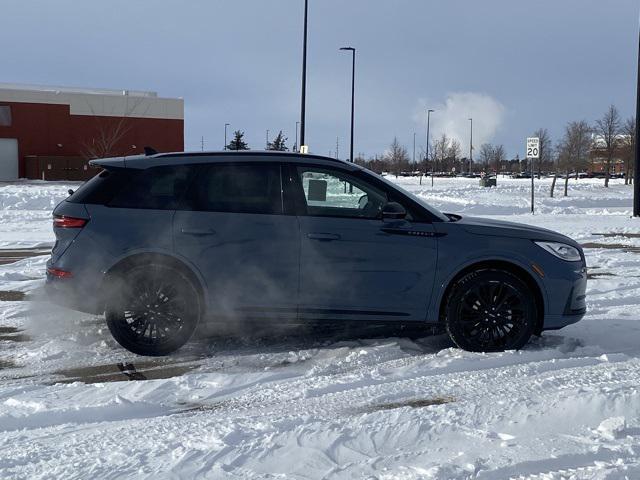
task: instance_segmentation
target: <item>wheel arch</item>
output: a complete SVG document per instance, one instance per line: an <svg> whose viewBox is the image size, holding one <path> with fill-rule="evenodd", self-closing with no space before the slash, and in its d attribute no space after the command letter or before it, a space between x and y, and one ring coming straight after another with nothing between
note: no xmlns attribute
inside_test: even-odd
<svg viewBox="0 0 640 480"><path fill-rule="evenodd" d="M103 285L108 284L110 278L134 266L154 264L159 264L171 267L183 273L193 284L198 294L200 301L201 317L205 314L206 296L206 290L204 282L197 272L186 263L180 259L164 253L158 253L145 252L141 253L136 253L120 259L105 271L103 278Z"/></svg>
<svg viewBox="0 0 640 480"><path fill-rule="evenodd" d="M475 271L490 270L496 270L505 271L517 277L526 283L529 288L533 291L535 299L537 313L535 333L538 334L542 331L544 322L545 304L543 290L537 281L531 273L521 266L515 263L504 260L484 260L476 262L466 266L460 270L449 280L442 296L440 297L438 309L438 319L439 323L444 322L446 308L449 296L453 288L458 281L467 274Z"/></svg>

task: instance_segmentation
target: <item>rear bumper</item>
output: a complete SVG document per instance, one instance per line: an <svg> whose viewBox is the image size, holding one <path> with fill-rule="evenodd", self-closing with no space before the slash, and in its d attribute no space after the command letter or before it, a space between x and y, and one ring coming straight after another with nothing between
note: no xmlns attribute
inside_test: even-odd
<svg viewBox="0 0 640 480"><path fill-rule="evenodd" d="M101 314L103 310L100 306L101 304L97 292L88 291L83 287L82 282L75 278L59 278L47 273L46 277L45 290L48 297L51 302L65 307L70 309L93 314Z"/></svg>

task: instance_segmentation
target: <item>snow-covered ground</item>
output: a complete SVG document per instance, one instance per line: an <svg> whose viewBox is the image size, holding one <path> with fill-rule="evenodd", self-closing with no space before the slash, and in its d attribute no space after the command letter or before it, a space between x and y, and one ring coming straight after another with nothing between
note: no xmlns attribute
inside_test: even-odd
<svg viewBox="0 0 640 480"><path fill-rule="evenodd" d="M100 318L71 312L48 304L40 293L46 256L15 250L52 245L50 210L74 184L31 182L0 184L0 268L0 478L232 478L502 479L506 478L569 479L640 479L640 221L630 218L631 188L615 181L605 190L601 180L571 180L568 198L563 197L561 184L554 199L547 198L550 180L539 181L536 216L529 215L529 181L500 179L497 188L483 189L470 179L435 179L434 189L428 178L421 187L417 178L402 178L395 181L444 211L506 219L555 229L585 243L589 268L588 313L584 321L560 331L544 333L521 351L492 354L472 354L453 348L444 336L413 340L396 336L333 336L325 331L245 339L219 338L200 339L166 359L146 359L129 354L115 344Z"/></svg>

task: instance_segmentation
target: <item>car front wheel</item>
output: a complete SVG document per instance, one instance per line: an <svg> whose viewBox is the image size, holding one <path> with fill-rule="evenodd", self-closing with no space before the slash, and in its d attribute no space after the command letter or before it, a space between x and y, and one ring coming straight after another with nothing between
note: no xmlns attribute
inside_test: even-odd
<svg viewBox="0 0 640 480"><path fill-rule="evenodd" d="M199 321L200 315L200 305L199 296L192 282L180 271L170 266L160 265L135 265L125 271L109 277L109 291L105 311L108 328L117 342L126 349L139 355L154 356L166 355L178 349L186 343L192 335Z"/></svg>
<svg viewBox="0 0 640 480"><path fill-rule="evenodd" d="M497 270L482 270L468 273L454 285L449 296L446 309L446 328L453 342L459 347L465 350L479 352L490 352L519 349L526 344L534 331L537 316L536 305L533 293L526 283L511 273Z"/></svg>

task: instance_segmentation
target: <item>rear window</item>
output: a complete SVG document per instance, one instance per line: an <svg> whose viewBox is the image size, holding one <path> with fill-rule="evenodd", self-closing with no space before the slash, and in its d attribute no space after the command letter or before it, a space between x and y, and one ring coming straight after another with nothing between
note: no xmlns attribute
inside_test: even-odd
<svg viewBox="0 0 640 480"><path fill-rule="evenodd" d="M80 186L67 200L72 203L80 203L105 205L111 201L114 196L127 184L131 177L131 170L115 169L104 170Z"/></svg>
<svg viewBox="0 0 640 480"><path fill-rule="evenodd" d="M116 194L108 204L110 207L169 210L175 209L185 190L189 176L190 168L186 166L163 166L136 171L127 185Z"/></svg>

